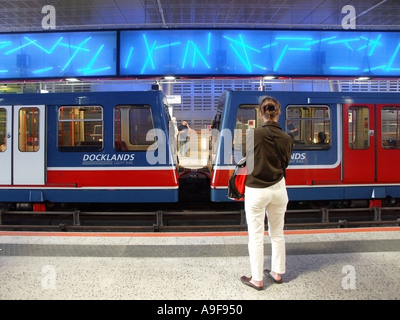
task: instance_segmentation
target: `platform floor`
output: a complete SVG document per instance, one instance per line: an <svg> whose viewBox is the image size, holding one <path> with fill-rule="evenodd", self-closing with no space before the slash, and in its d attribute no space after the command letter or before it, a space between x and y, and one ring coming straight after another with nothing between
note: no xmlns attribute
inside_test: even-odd
<svg viewBox="0 0 400 320"><path fill-rule="evenodd" d="M265 291L257 291L240 283L241 275L250 275L246 232L202 233L67 233L0 232L0 300L92 300L96 299L119 300L159 300L163 303L168 300L316 300L400 300L400 228L381 228L286 231L287 255L287 272L283 277L284 283L279 285L270 282L265 278L266 287ZM270 267L270 240L266 233L265 242L265 266Z"/></svg>

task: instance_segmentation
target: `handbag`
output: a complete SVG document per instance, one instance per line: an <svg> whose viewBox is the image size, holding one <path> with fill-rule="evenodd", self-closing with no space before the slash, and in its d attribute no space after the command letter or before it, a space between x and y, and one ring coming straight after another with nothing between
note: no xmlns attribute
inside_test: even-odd
<svg viewBox="0 0 400 320"><path fill-rule="evenodd" d="M240 201L244 199L245 187L246 177L247 175L246 158L242 158L237 164L234 171L229 179L228 184L228 192L227 197L232 200Z"/></svg>

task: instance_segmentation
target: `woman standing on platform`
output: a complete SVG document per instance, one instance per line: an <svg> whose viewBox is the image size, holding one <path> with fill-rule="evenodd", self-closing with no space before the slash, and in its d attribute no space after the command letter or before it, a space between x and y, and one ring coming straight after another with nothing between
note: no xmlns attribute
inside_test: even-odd
<svg viewBox="0 0 400 320"><path fill-rule="evenodd" d="M285 181L285 171L289 163L293 146L292 138L287 133L283 132L278 122L281 111L280 103L272 97L265 97L259 105L259 112L264 120L264 126L254 129L254 145L250 139L247 143L246 156L249 163L254 163L254 167L246 178L245 197L245 208L249 239L248 246L252 277L241 276L241 281L245 284L258 290L264 289L263 280L263 273L276 283L282 283L281 275L285 273L286 257L284 234L284 217L288 202L288 198ZM271 258L271 270L264 268L264 228L266 214L268 221L268 231L271 238L272 253Z"/></svg>

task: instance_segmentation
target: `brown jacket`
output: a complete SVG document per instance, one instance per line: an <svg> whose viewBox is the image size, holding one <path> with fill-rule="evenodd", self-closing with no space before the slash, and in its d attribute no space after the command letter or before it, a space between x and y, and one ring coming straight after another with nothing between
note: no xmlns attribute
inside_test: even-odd
<svg viewBox="0 0 400 320"><path fill-rule="evenodd" d="M246 177L246 187L263 188L271 186L278 182L283 178L285 170L289 163L293 147L293 142L291 137L283 131L278 123L268 121L260 128L254 129L254 148L251 147L252 144L250 140L247 140L246 154L248 169L250 164L254 161L254 167L250 174ZM273 140L273 139L275 139L276 145Z"/></svg>

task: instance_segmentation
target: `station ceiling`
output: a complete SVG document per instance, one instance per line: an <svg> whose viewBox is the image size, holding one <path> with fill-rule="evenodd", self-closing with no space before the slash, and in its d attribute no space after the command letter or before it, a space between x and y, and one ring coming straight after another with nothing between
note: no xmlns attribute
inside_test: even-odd
<svg viewBox="0 0 400 320"><path fill-rule="evenodd" d="M267 28L315 29L342 29L342 20L348 12L342 13L343 6L349 5L354 7L356 16L355 25L358 30L400 30L400 0L394 0L221 0L53 0L0 0L0 32L15 32L42 31L42 19L47 15L41 11L44 6L51 5L55 8L55 24L57 30L112 29L141 28Z"/></svg>

